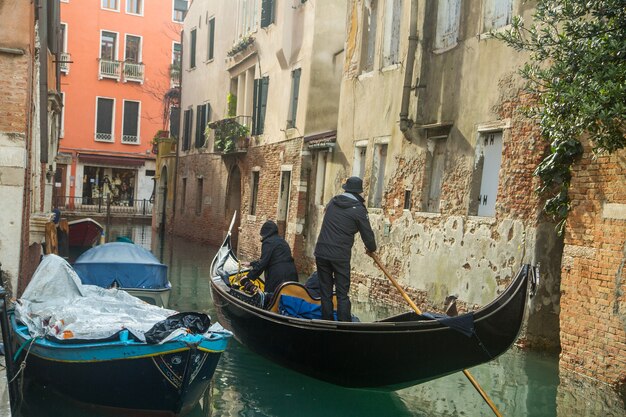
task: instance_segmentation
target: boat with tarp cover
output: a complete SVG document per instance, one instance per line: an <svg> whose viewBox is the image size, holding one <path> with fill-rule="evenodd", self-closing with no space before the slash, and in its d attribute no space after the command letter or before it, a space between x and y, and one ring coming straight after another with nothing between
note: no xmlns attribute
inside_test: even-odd
<svg viewBox="0 0 626 417"><path fill-rule="evenodd" d="M299 317L285 314L293 310L293 300L310 305L319 304L319 299L312 296L305 286L296 282L284 283L275 293L271 300L259 303L257 295L251 296L235 288L233 276L241 272L239 261L230 246L230 232L213 260L211 285L214 304L220 323L234 334L238 341L256 353L280 365L321 380L347 387L394 390L424 382L493 360L510 348L517 338L523 322L528 295L534 291L538 278L538 268L523 265L510 284L497 298L483 308L456 317L419 315L411 311L373 322L341 322Z"/></svg>
<svg viewBox="0 0 626 417"><path fill-rule="evenodd" d="M81 402L119 409L147 410L151 413L185 414L195 406L208 388L221 355L232 335L217 323L211 325L209 316L202 313L179 313L146 303L123 291L82 284L69 264L57 255L46 255L42 261L22 297L16 302L14 311L9 314L12 344L15 350L14 358L17 365L24 364L20 377L52 388Z"/></svg>
<svg viewBox="0 0 626 417"><path fill-rule="evenodd" d="M167 277L167 266L161 263L150 251L139 245L127 242L112 242L96 246L88 250L78 257L72 265L83 283L89 285L95 285L105 288L113 287L122 289L139 298L149 303L164 307L168 307L171 285Z"/></svg>

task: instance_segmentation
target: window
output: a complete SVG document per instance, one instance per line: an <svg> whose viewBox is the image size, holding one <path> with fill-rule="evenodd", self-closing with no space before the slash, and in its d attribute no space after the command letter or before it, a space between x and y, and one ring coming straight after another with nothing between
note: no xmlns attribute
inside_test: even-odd
<svg viewBox="0 0 626 417"><path fill-rule="evenodd" d="M384 36L383 55L383 67L399 63L399 51L400 29L402 10L402 0L386 0L386 2Z"/></svg>
<svg viewBox="0 0 626 417"><path fill-rule="evenodd" d="M202 213L203 193L203 178L197 178L196 195L196 200L195 211L196 215L200 215Z"/></svg>
<svg viewBox="0 0 626 417"><path fill-rule="evenodd" d="M196 41L197 31L198 30L194 29L191 31L190 48L190 68L195 68L196 66Z"/></svg>
<svg viewBox="0 0 626 417"><path fill-rule="evenodd" d="M179 138L180 130L180 108L174 106L170 108L169 123L169 129L171 137Z"/></svg>
<svg viewBox="0 0 626 417"><path fill-rule="evenodd" d="M267 103L269 77L266 76L260 79L255 79L254 92L254 100L255 104L253 110L253 124L252 135L259 135L263 133L264 129L264 125Z"/></svg>
<svg viewBox="0 0 626 417"><path fill-rule="evenodd" d="M381 206L384 188L384 177L386 165L387 151L388 146L385 142L384 144L376 144L374 148L373 163L370 185L369 202L369 206L375 208L380 208Z"/></svg>
<svg viewBox="0 0 626 417"><path fill-rule="evenodd" d="M252 178L250 206L250 215L256 215L257 201L259 189L259 185L260 171L252 171Z"/></svg>
<svg viewBox="0 0 626 417"><path fill-rule="evenodd" d="M123 120L122 143L133 144L139 144L139 130L140 102L135 101L123 100Z"/></svg>
<svg viewBox="0 0 626 417"><path fill-rule="evenodd" d="M205 145L205 134L204 134L207 124L210 120L210 106L207 102L206 104L197 106L196 119L196 124L195 147L199 148Z"/></svg>
<svg viewBox="0 0 626 417"><path fill-rule="evenodd" d="M326 166L329 153L325 151L320 151L315 154L317 161L316 165L315 188L315 197L314 204L319 205L325 205L324 197L324 193L326 172Z"/></svg>
<svg viewBox="0 0 626 417"><path fill-rule="evenodd" d="M180 86L181 77L182 59L182 51L181 44L175 41L172 46L172 61L170 71L170 80L172 86Z"/></svg>
<svg viewBox="0 0 626 417"><path fill-rule="evenodd" d="M285 235L286 228L288 221L288 215L290 195L291 181L291 170L281 170L281 178L279 192L278 210L277 217L277 224L279 229L279 233L283 236Z"/></svg>
<svg viewBox="0 0 626 417"><path fill-rule="evenodd" d="M475 173L481 178L479 195L475 202L477 203L477 209L470 209L470 212L479 216L495 216L495 202L496 204L502 153L502 131L496 132L482 133L479 137L477 152L478 157L475 169Z"/></svg>
<svg viewBox="0 0 626 417"><path fill-rule="evenodd" d="M101 31L101 41L100 58L103 60L115 61L117 58L117 33L105 31Z"/></svg>
<svg viewBox="0 0 626 417"><path fill-rule="evenodd" d="M440 211L440 201L445 165L445 154L447 142L447 136L437 137L429 138L427 143L426 166L426 185L428 188L424 194L428 197L424 204L423 211L436 213Z"/></svg>
<svg viewBox="0 0 626 417"><path fill-rule="evenodd" d="M373 71L375 53L376 33L377 29L378 5L378 0L370 0L369 2L365 2L365 8L363 16L364 17L363 26L363 36L361 46L361 71L366 72Z"/></svg>
<svg viewBox="0 0 626 417"><path fill-rule="evenodd" d="M126 12L130 14L142 15L143 13L143 0L126 0Z"/></svg>
<svg viewBox="0 0 626 417"><path fill-rule="evenodd" d="M173 18L172 16L173 21L179 22L183 22L187 11L188 9L188 0L174 0L173 13Z"/></svg>
<svg viewBox="0 0 626 417"><path fill-rule="evenodd" d="M483 27L483 32L487 32L510 24L512 19L512 0L485 0L484 6Z"/></svg>
<svg viewBox="0 0 626 417"><path fill-rule="evenodd" d="M296 126L296 120L298 103L299 91L299 85L300 81L301 69L297 69L292 72L291 99L290 102L289 118L287 122L287 128L292 128Z"/></svg>
<svg viewBox="0 0 626 417"><path fill-rule="evenodd" d="M406 210L411 210L412 206L411 194L411 190L405 190L404 197L404 202L403 209Z"/></svg>
<svg viewBox="0 0 626 417"><path fill-rule="evenodd" d="M238 0L237 27L237 38L241 38L249 34L257 29L258 19L258 6L259 2L254 0Z"/></svg>
<svg viewBox="0 0 626 417"><path fill-rule="evenodd" d="M450 48L456 45L457 43L460 19L460 12L461 0L439 0L438 4L436 36L435 43L435 49L443 49Z"/></svg>
<svg viewBox="0 0 626 417"><path fill-rule="evenodd" d="M64 137L64 122L66 110L65 103L65 99L66 97L64 92L60 92L62 105L60 118L61 118L60 134L59 137L62 138Z"/></svg>
<svg viewBox="0 0 626 417"><path fill-rule="evenodd" d="M187 178L183 178L182 180L181 193L181 212L184 212L186 203L186 194L187 182Z"/></svg>
<svg viewBox="0 0 626 417"><path fill-rule="evenodd" d="M214 17L209 20L208 25L208 41L207 60L209 61L213 59L214 57L214 53L215 31L215 19Z"/></svg>
<svg viewBox="0 0 626 417"><path fill-rule="evenodd" d="M126 38L125 53L124 57L126 62L137 63L141 62L141 37L133 35L128 35L127 33Z"/></svg>
<svg viewBox="0 0 626 417"><path fill-rule="evenodd" d="M113 132L114 120L114 110L115 100L111 98L98 97L96 105L96 125L95 140L98 141L113 142L114 140Z"/></svg>
<svg viewBox="0 0 626 417"><path fill-rule="evenodd" d="M193 115L193 109L189 109L184 111L183 139L182 146L182 151L186 151L190 149L192 129Z"/></svg>
<svg viewBox="0 0 626 417"><path fill-rule="evenodd" d="M61 51L59 51L63 53L67 52L67 24L65 23L61 23L60 26L60 33L61 47Z"/></svg>
<svg viewBox="0 0 626 417"><path fill-rule="evenodd" d="M101 8L105 9L116 10L116 11L119 10L118 3L119 0L101 0Z"/></svg>
<svg viewBox="0 0 626 417"><path fill-rule="evenodd" d="M367 140L358 142L355 146L352 175L357 176L362 179L364 178L367 146Z"/></svg>
<svg viewBox="0 0 626 417"><path fill-rule="evenodd" d="M264 28L275 22L275 0L262 0L261 19L261 28Z"/></svg>

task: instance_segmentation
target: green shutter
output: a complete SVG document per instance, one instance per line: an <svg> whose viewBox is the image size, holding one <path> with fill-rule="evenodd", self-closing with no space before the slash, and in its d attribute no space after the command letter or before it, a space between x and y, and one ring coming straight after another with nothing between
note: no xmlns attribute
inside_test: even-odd
<svg viewBox="0 0 626 417"><path fill-rule="evenodd" d="M261 28L267 27L274 22L275 15L274 9L275 9L274 5L275 1L273 0L262 0L261 19Z"/></svg>
<svg viewBox="0 0 626 417"><path fill-rule="evenodd" d="M258 134L262 134L264 131L264 121L266 112L268 93L269 79L270 78L266 76L261 79L260 88L260 96L259 100L260 104L259 109L259 121Z"/></svg>

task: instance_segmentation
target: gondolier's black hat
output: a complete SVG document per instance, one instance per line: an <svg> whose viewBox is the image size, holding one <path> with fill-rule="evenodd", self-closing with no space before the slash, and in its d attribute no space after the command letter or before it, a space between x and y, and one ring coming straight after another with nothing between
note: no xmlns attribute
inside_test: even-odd
<svg viewBox="0 0 626 417"><path fill-rule="evenodd" d="M349 177L346 181L342 186L342 187L346 192L355 193L362 193L363 191L363 183L361 178L354 176L353 177Z"/></svg>

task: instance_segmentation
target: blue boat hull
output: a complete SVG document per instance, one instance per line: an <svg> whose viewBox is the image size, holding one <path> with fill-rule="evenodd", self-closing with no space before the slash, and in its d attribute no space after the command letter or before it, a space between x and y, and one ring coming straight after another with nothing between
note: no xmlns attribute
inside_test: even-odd
<svg viewBox="0 0 626 417"><path fill-rule="evenodd" d="M184 414L196 405L208 387L222 352L226 347L228 338L220 334L208 339L195 335L188 335L179 340L167 342L161 345L150 345L127 340L108 341L103 343L67 344L37 339L32 344L24 326L18 326L13 318L12 323L14 340L18 346L23 346L16 361L19 365L28 354L24 377L32 381L49 386L62 393L79 401L108 407L169 412L176 414Z"/></svg>

